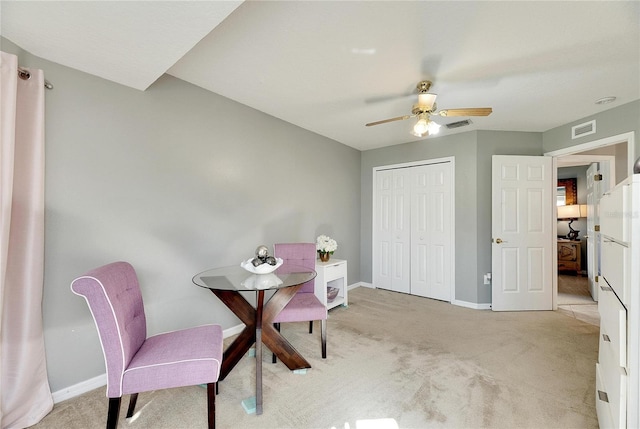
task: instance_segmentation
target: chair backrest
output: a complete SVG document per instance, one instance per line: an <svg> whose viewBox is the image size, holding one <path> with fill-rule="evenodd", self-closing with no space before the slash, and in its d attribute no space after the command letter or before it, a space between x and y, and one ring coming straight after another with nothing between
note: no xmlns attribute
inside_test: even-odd
<svg viewBox="0 0 640 429"><path fill-rule="evenodd" d="M146 320L142 298L136 273L134 269L128 262L116 262L92 270L74 280L71 284L71 288L74 293L84 297L94 318L103 350L107 374L107 397L122 397L122 377L131 360L146 339Z"/></svg>
<svg viewBox="0 0 640 429"><path fill-rule="evenodd" d="M315 270L316 257L317 253L315 243L278 243L274 245L274 256L293 263L302 266ZM297 293L314 293L315 278L303 284Z"/></svg>

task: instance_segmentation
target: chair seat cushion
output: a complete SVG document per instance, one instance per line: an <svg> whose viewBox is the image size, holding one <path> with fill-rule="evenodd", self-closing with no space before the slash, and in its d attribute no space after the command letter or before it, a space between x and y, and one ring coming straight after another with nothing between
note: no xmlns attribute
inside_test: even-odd
<svg viewBox="0 0 640 429"><path fill-rule="evenodd" d="M220 325L204 325L199 327L163 333L147 338L135 355L123 375L122 386L122 394L127 394L167 388L195 385L209 383L217 381L223 356L222 343L223 334Z"/></svg>
<svg viewBox="0 0 640 429"><path fill-rule="evenodd" d="M274 323L289 322L309 321L318 320L323 320L327 319L327 309L313 293L303 293L297 292L285 307L274 319Z"/></svg>

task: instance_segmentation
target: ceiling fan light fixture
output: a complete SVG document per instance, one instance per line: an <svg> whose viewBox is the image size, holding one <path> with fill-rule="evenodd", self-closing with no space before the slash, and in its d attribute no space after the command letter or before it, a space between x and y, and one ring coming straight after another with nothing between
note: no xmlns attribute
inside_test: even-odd
<svg viewBox="0 0 640 429"><path fill-rule="evenodd" d="M429 130L428 127L428 123L430 122L426 116L427 115L420 115L418 120L412 129L412 134L418 137L422 137L427 134L428 134Z"/></svg>
<svg viewBox="0 0 640 429"><path fill-rule="evenodd" d="M419 115L419 119L416 123L412 129L411 133L418 137L423 137L427 135L434 135L439 133L440 125L432 121L427 114L424 113Z"/></svg>
<svg viewBox="0 0 640 429"><path fill-rule="evenodd" d="M439 133L439 128L440 130L441 125L433 121L429 121L427 126L429 135L434 135Z"/></svg>

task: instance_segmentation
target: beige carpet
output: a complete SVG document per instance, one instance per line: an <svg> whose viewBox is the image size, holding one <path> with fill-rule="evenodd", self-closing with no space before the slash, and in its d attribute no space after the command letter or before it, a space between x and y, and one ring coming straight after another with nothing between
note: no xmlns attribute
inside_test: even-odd
<svg viewBox="0 0 640 429"><path fill-rule="evenodd" d="M357 288L350 292L349 308L339 307L331 311L328 326L328 359L320 359L319 333L308 335L305 323L283 325L283 333L314 367L305 374L293 374L281 363L270 365L270 354L264 356L264 415L246 414L241 405L242 399L252 396L254 389L254 359L246 356L220 385L217 407L217 428L367 428L378 427L432 428L597 428L594 391L599 328L558 312L520 312L498 313L468 309L433 300L380 290ZM128 421L124 419L126 401L121 412L120 428L206 428L206 392L200 386L141 394L138 403L138 414ZM107 417L104 387L59 404L36 428L102 428Z"/></svg>

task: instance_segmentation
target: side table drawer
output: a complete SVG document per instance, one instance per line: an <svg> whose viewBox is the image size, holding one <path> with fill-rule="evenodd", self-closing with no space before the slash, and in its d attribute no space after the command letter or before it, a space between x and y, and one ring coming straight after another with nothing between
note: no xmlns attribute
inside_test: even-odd
<svg viewBox="0 0 640 429"><path fill-rule="evenodd" d="M325 281L327 282L341 278L346 277L346 264L342 262L338 262L335 264L326 266L324 270L325 274Z"/></svg>

